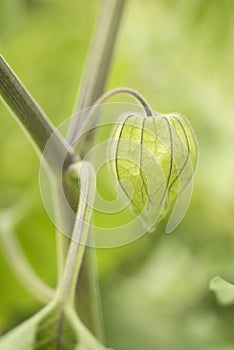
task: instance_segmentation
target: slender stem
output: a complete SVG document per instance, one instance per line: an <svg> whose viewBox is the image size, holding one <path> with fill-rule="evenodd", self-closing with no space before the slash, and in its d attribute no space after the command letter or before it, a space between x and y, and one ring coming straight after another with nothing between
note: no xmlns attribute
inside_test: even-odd
<svg viewBox="0 0 234 350"><path fill-rule="evenodd" d="M82 281L82 276L85 280L85 273L90 276L89 288L92 295L92 314L93 324L93 329L95 330L96 336L99 340L105 343L105 335L102 314L101 302L99 284L98 277L97 258L95 252L95 248L86 247L85 256L82 263L82 267L84 266L83 262L89 261L86 264L86 269L81 269L79 277L79 282ZM80 305L78 299L78 312Z"/></svg>
<svg viewBox="0 0 234 350"><path fill-rule="evenodd" d="M57 227L56 230L56 246L57 264L57 284L59 285L61 279L63 275L64 270L65 258L65 247L69 246L68 241L67 243L68 239Z"/></svg>
<svg viewBox="0 0 234 350"><path fill-rule="evenodd" d="M96 339L93 335L81 321L73 308L67 308L67 310L65 311L68 318L76 332L80 337L79 341L84 344L84 348L86 349L86 347L91 348L97 350L107 350L107 348Z"/></svg>
<svg viewBox="0 0 234 350"><path fill-rule="evenodd" d="M13 204L9 207L0 211L0 223L1 227L6 227L3 225L11 225L11 227L16 227L18 223L22 221L30 212L32 210L35 199L33 196L33 192L34 191L30 190L28 192L24 192L20 197L15 200Z"/></svg>
<svg viewBox="0 0 234 350"><path fill-rule="evenodd" d="M11 267L15 274L26 289L35 297L41 302L45 303L51 300L55 296L55 291L44 283L37 275L28 262L23 252L19 243L16 239L16 237L10 224L8 225L4 224L0 232L5 254Z"/></svg>
<svg viewBox="0 0 234 350"><path fill-rule="evenodd" d="M71 163L72 157L72 153L71 148L52 124L17 77L1 55L0 58L0 94L3 100L16 117L20 124L24 126L26 130L38 147L42 153L49 139L53 135L52 141L50 143L50 148L47 153L48 158L48 162L51 168L59 168L59 171L64 165L65 169Z"/></svg>
<svg viewBox="0 0 234 350"><path fill-rule="evenodd" d="M146 116L152 116L153 113L149 105L142 95L138 92L137 91L130 88L124 87L120 87L109 91L102 95L95 103L95 105L99 105L106 101L108 99L114 96L115 95L122 93L128 94L132 96L142 105L144 110L146 114Z"/></svg>
<svg viewBox="0 0 234 350"><path fill-rule="evenodd" d="M77 179L79 178L80 191L79 204L74 227L72 235L65 267L64 275L58 292L62 299L62 302L66 304L74 303L74 300L76 285L80 269L87 239L89 228L92 216L92 209L95 197L96 185L95 174L91 164L85 161L81 161L80 163L74 164L70 170L70 173L75 171Z"/></svg>
<svg viewBox="0 0 234 350"><path fill-rule="evenodd" d="M101 12L100 19L97 25L91 46L86 68L80 88L75 108L75 113L91 106L103 93L109 72L116 40L121 18L123 11L125 0L105 0ZM85 113L76 118L74 118L71 124L68 139L70 144L73 144L77 137L82 131L82 126L85 121Z"/></svg>
<svg viewBox="0 0 234 350"><path fill-rule="evenodd" d="M55 293L55 291L44 283L41 278L40 279L34 270L33 270L24 253L14 231L14 227L28 214L32 207L32 197L29 201L29 193L24 193L11 207L4 210L0 212L0 236L2 241L3 251L12 269L16 276L26 289L35 297L40 301L45 303L52 299Z"/></svg>
<svg viewBox="0 0 234 350"><path fill-rule="evenodd" d="M120 87L109 91L104 94L93 104L92 108L88 109L86 112L86 117L85 126L88 130L92 130L92 125L96 124L94 120L92 120L93 114L98 106L105 102L107 100L114 96L122 93L127 94L135 98L142 106L146 116L152 116L153 112L147 101L145 99L139 92L133 89L125 87ZM75 150L83 149L87 141L87 137L83 137L83 139L79 141L80 142L76 144ZM97 115L96 113L96 117L97 119Z"/></svg>

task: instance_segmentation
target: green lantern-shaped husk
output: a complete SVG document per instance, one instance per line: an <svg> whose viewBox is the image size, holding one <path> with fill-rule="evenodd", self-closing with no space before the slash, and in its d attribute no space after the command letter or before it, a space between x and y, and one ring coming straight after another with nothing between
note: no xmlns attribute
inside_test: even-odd
<svg viewBox="0 0 234 350"><path fill-rule="evenodd" d="M157 113L150 116L144 116L133 114L129 114L121 117L114 130L111 141L111 146L112 168L122 190L136 214L141 216L149 231L153 229L159 221L165 217L167 213L173 209L177 200L188 186L191 185L197 161L197 142L193 129L187 120L181 115L176 113L165 115Z"/></svg>

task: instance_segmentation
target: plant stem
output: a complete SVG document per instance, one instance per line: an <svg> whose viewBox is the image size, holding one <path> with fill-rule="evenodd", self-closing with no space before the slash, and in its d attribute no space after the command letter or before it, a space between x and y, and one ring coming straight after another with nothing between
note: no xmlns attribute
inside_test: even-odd
<svg viewBox="0 0 234 350"><path fill-rule="evenodd" d="M15 228L17 224L22 218L26 216L31 208L32 200L30 202L28 194L24 195L18 200L9 208L2 211L0 211L0 237L2 241L3 251L12 269L16 276L25 288L38 300L45 303L51 300L55 294L55 290L50 287L39 277L31 266L22 249L15 232Z"/></svg>
<svg viewBox="0 0 234 350"><path fill-rule="evenodd" d="M108 91L101 96L98 100L96 100L92 107L86 111L86 115L85 126L87 130L91 130L92 129L92 125L95 125L95 120L92 120L93 114L96 110L98 106L102 104L107 100L114 96L122 93L127 94L131 96L137 100L141 105L146 116L152 116L153 112L147 101L145 99L139 92L133 89L125 87L119 87ZM85 146L87 142L87 137L83 137L83 139L80 139L76 146L75 150L80 149L84 149ZM96 113L96 117L97 119L97 115ZM90 138L89 136L89 140L90 142Z"/></svg>
<svg viewBox="0 0 234 350"><path fill-rule="evenodd" d="M49 120L45 114L34 100L2 56L0 56L0 95L7 106L15 116L21 127L23 125L28 134L32 139L34 141L40 152L42 154L47 143L49 140L49 147L46 148L45 157L50 170L55 174L59 173L61 176L61 170L65 170L73 161L73 151L71 147ZM62 274L63 267L62 244L67 240L61 232L57 232L57 257L58 273Z"/></svg>
<svg viewBox="0 0 234 350"><path fill-rule="evenodd" d="M74 113L79 113L79 118L73 118L68 133L68 141L72 146L78 137L82 134L83 128L86 122L86 115L85 111L79 111L92 105L103 93L108 76L120 22L126 0L104 0L99 20L92 41L86 67L80 87ZM78 302L78 311L81 319L100 340L104 341L104 332L102 329L102 317L99 302L97 299L99 296L99 288L97 283L96 260L94 249L87 247L85 253L77 285L76 299ZM83 152L82 148L79 148L77 153L82 154ZM88 134L86 140L88 143Z"/></svg>
<svg viewBox="0 0 234 350"><path fill-rule="evenodd" d="M125 0L105 0L101 12L100 19L97 25L91 46L86 68L80 88L75 108L75 113L91 106L103 93L109 72L111 62L121 18L123 11ZM82 134L83 124L85 121L85 113L76 118L75 117L71 123L68 139L70 144L74 143L78 135Z"/></svg>
<svg viewBox="0 0 234 350"><path fill-rule="evenodd" d="M74 303L74 300L76 285L80 269L88 235L89 228L92 217L92 208L94 203L96 188L95 174L91 164L85 161L81 161L80 163L74 164L70 170L70 173L76 171L77 183L79 178L80 193L79 200L79 204L70 244L65 267L64 275L59 290L59 294L61 293L63 304L69 304Z"/></svg>
<svg viewBox="0 0 234 350"><path fill-rule="evenodd" d="M141 94L137 91L130 88L124 87L119 87L106 92L101 96L87 112L86 117L86 128L88 123L90 125L88 129L91 128L91 124L95 124L92 118L93 113L99 105L103 104L104 102L114 96L122 93L127 94L135 98L141 105L142 106L146 116L152 116L153 112L151 108L147 102ZM81 144L81 142L80 141L79 144L79 148ZM82 141L83 143L84 145L84 141Z"/></svg>
<svg viewBox="0 0 234 350"><path fill-rule="evenodd" d="M17 77L1 55L0 58L0 94L3 100L16 117L22 126L23 125L42 153L51 136L53 135L52 142L50 142L50 149L47 153L48 159L47 160L50 167L54 169L59 168L60 171L62 167L68 167L72 160L72 153L71 148L52 124Z"/></svg>
<svg viewBox="0 0 234 350"><path fill-rule="evenodd" d="M55 294L55 291L44 283L36 274L28 262L16 238L12 228L8 225L4 225L4 226L1 230L1 237L3 245L5 255L12 269L15 273L16 277L18 277L25 288L38 300L44 303L51 301Z"/></svg>
<svg viewBox="0 0 234 350"><path fill-rule="evenodd" d="M128 94L134 97L142 106L145 112L146 116L152 116L152 112L153 113L147 102L141 94L137 91L133 89L125 87L120 87L109 91L102 95L95 103L95 105L99 106L98 105L103 103L108 99L112 97L117 94L123 93Z"/></svg>
<svg viewBox="0 0 234 350"><path fill-rule="evenodd" d="M80 337L79 342L84 344L84 349L89 348L97 350L107 350L107 348L100 343L86 327L81 321L78 317L74 309L73 308L69 308L65 311L69 320L77 333Z"/></svg>

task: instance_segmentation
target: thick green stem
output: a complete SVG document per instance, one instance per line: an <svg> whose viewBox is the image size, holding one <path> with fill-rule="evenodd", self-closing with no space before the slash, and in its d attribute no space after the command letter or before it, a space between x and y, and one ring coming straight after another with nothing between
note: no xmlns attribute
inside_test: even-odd
<svg viewBox="0 0 234 350"><path fill-rule="evenodd" d="M84 109L91 106L102 94L104 90L109 73L111 63L115 44L124 6L126 0L105 0L103 4L99 21L97 25L91 46L86 68L83 77L82 83L79 90L78 97L75 108L75 113L79 112ZM85 112L79 115L79 118L74 118L71 124L68 139L71 145L76 141L77 136L81 134L85 120Z"/></svg>
<svg viewBox="0 0 234 350"><path fill-rule="evenodd" d="M54 174L61 174L62 169L65 170L73 161L73 151L67 142L49 120L45 114L38 105L6 62L2 56L0 56L0 95L7 106L13 113L21 127L23 125L28 134L32 139L34 141L40 152L42 154L46 146L46 152L44 153L47 163ZM62 255L61 257L62 250L61 246L66 240L62 234L63 233L57 232L57 245L58 265L59 275L62 274L63 266Z"/></svg>
<svg viewBox="0 0 234 350"><path fill-rule="evenodd" d="M47 160L50 167L54 169L64 167L66 168L71 162L72 158L72 153L71 148L51 123L26 89L6 62L2 56L0 56L0 94L3 100L9 108L14 114L18 121L23 125L30 136L36 144L42 153L48 141L53 134L50 144L50 148L47 152L48 159Z"/></svg>

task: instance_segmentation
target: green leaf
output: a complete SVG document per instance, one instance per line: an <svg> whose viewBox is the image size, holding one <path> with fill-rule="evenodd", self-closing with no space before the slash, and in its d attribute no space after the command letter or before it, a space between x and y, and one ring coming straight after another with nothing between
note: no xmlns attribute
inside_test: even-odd
<svg viewBox="0 0 234 350"><path fill-rule="evenodd" d="M32 319L26 323L23 324L4 336L0 339L0 350L11 350L15 349L22 350L32 349L33 344L37 326L35 322L34 323Z"/></svg>
<svg viewBox="0 0 234 350"><path fill-rule="evenodd" d="M58 307L60 306L50 304L34 316L3 337L0 342L0 350L14 350L12 349L23 350L51 349L58 347L65 350L74 349L77 343L77 337L74 330L69 323L63 310Z"/></svg>
<svg viewBox="0 0 234 350"><path fill-rule="evenodd" d="M210 290L214 291L216 297L218 302L222 305L226 306L234 304L234 285L230 283L218 276L215 276L210 282L210 286L209 284Z"/></svg>
<svg viewBox="0 0 234 350"><path fill-rule="evenodd" d="M70 310L70 308L63 308L60 303L52 302L28 320L17 327L1 338L0 339L0 350L37 350L41 349L46 350L56 349L65 350L106 350L106 348L101 344L98 341L80 321L74 310Z"/></svg>

